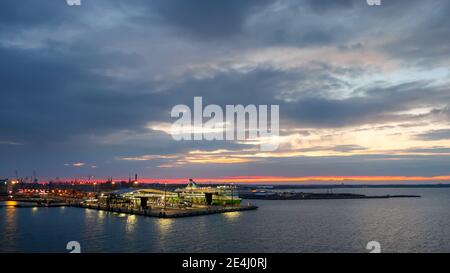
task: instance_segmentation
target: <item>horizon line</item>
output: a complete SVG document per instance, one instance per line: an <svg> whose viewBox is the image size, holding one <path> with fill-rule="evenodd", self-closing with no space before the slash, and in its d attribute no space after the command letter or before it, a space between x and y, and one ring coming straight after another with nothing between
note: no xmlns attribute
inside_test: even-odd
<svg viewBox="0 0 450 273"><path fill-rule="evenodd" d="M368 182L380 183L393 182L450 182L450 175L445 175L443 176L301 176L297 177L283 176L236 176L207 178L193 178L194 181L200 183L241 183L245 184L270 183L294 183L302 184L306 182L318 183L329 182L347 182L351 183ZM111 178L74 178L50 179L43 179L38 181L39 183L58 182L69 182L102 183L108 182ZM138 178L136 182L145 184L154 183L164 183L173 184L188 183L190 178ZM111 180L116 182L129 181L129 178L118 177L113 179ZM135 181L133 178L131 181Z"/></svg>

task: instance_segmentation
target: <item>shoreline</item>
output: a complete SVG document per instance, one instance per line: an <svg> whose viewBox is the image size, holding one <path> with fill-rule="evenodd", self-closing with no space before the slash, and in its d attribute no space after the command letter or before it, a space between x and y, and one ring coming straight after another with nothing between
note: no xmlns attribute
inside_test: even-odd
<svg viewBox="0 0 450 273"><path fill-rule="evenodd" d="M281 192L283 193L276 192L271 193L260 194L256 193L246 193L240 194L240 197L244 199L255 200L325 200L358 199L380 199L403 198L421 198L421 195L376 195L372 196L359 194L343 193L291 193Z"/></svg>

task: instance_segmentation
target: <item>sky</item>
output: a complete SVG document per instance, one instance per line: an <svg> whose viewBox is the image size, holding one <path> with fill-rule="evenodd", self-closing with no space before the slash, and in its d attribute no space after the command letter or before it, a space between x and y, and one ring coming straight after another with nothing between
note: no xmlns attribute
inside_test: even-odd
<svg viewBox="0 0 450 273"><path fill-rule="evenodd" d="M208 0L82 0L82 6L68 6L64 0L0 1L0 177L31 177L35 171L39 179L70 178L126 178L137 172L141 178L172 181L188 179L255 182L284 180L294 182L350 179L375 182L386 181L450 181L450 1L384 0L381 6L368 6L365 0ZM271 152L261 152L258 143L237 141L175 141L169 131L174 120L169 113L176 104L192 105L194 96L202 96L204 104L280 105L280 126L279 149Z"/></svg>

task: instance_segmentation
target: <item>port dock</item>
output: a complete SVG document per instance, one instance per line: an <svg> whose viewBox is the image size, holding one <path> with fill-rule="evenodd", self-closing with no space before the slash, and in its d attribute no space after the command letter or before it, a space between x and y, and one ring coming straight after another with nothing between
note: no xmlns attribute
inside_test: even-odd
<svg viewBox="0 0 450 273"><path fill-rule="evenodd" d="M202 186L196 183L191 178L185 187L178 186L169 188L167 184L150 187L138 183L136 174L135 180L118 189L114 189L117 185L110 180L104 184L110 188L103 191L95 187L89 190L59 189L44 190L28 189L3 197L6 206L31 208L48 207L73 207L98 210L124 214L163 218L178 218L253 210L259 208L251 203L242 204L235 186L231 185L213 186Z"/></svg>
<svg viewBox="0 0 450 273"><path fill-rule="evenodd" d="M25 208L34 208L49 207L47 208L56 207L64 207L69 206L68 204L64 203L46 204L27 203L25 204L1 204L0 207L6 207ZM15 201L10 201L13 202Z"/></svg>
<svg viewBox="0 0 450 273"><path fill-rule="evenodd" d="M69 206L82 208L87 209L92 209L106 211L110 212L121 213L151 217L164 218L177 218L198 216L234 212L253 210L256 210L258 207L254 205L250 205L229 206L225 207L219 206L210 206L191 208L184 209L168 208L153 208L145 210L141 209L137 209L120 207L109 207L98 205L91 205L78 204L74 205Z"/></svg>
<svg viewBox="0 0 450 273"><path fill-rule="evenodd" d="M107 206L96 204L92 204L88 205L77 202L66 202L44 203L38 203L34 201L28 201L23 200L19 201L10 201L10 204L0 205L0 207L31 208L45 208L68 207L72 207L105 211L117 213L121 213L151 217L164 218L176 218L198 216L242 211L255 210L259 207L250 204L246 205L226 206L200 206L188 208L174 208L154 207L146 209L115 206Z"/></svg>

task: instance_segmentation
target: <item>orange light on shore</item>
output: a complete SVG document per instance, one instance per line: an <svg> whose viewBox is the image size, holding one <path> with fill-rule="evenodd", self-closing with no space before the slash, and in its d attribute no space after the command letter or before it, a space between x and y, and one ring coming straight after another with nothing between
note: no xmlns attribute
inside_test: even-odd
<svg viewBox="0 0 450 273"><path fill-rule="evenodd" d="M358 183L383 183L402 182L406 183L411 182L419 182L450 183L450 175L446 175L442 176L302 176L298 177L290 176L230 176L222 177L200 178L196 178L195 181L201 183L241 183L245 184L260 183L271 183L275 184L280 183ZM140 181L133 181L132 184L161 183L164 181L169 184L186 184L189 178L141 178ZM91 185L103 184L103 182L95 181L97 182L90 182ZM126 179L121 178L117 178L117 180L121 180L126 181ZM113 186L118 182L112 182Z"/></svg>

